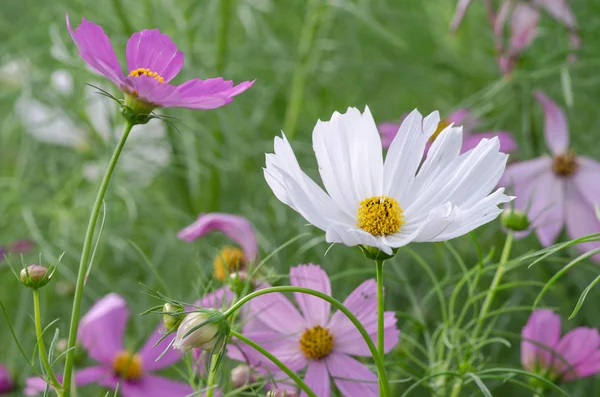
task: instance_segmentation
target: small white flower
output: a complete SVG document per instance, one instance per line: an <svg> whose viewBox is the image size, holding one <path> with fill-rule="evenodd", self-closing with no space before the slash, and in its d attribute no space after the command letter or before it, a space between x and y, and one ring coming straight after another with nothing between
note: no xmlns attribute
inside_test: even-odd
<svg viewBox="0 0 600 397"><path fill-rule="evenodd" d="M193 348L199 348L208 351L212 351L218 339L219 333L219 327L218 323L212 322L204 323L210 318L210 314L202 312L192 312L185 317L179 327L173 345L174 349L183 351L187 351ZM199 328L190 333L193 329L201 324L205 324ZM219 350L220 346L215 349Z"/></svg>
<svg viewBox="0 0 600 397"><path fill-rule="evenodd" d="M285 136L275 138L275 153L266 155L265 179L278 199L302 215L308 222L325 231L327 242L376 247L388 254L392 254L392 248L398 248L411 242L444 241L463 235L496 218L503 211L497 206L513 199L504 194L504 189L499 189L492 193L504 171L508 156L500 152L498 138L483 139L476 148L461 155L462 127L449 126L440 133L423 161L426 144L435 131L441 118L437 111L424 118L416 109L406 117L389 149L384 162L380 137L368 106L362 115L356 108L349 108L346 114L334 113L329 122L318 121L313 133L313 148L317 158L320 174L327 193L302 171L291 147Z"/></svg>

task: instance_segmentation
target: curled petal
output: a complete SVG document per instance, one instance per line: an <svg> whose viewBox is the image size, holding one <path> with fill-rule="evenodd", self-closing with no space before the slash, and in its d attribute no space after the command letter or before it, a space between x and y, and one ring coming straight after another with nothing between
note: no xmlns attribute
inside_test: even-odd
<svg viewBox="0 0 600 397"><path fill-rule="evenodd" d="M535 38L540 15L537 9L525 3L520 2L515 5L510 22L511 28L510 46L511 50L511 54L518 54L530 45Z"/></svg>
<svg viewBox="0 0 600 397"><path fill-rule="evenodd" d="M183 229L178 234L179 238L186 241L191 242L208 233L215 231L220 231L237 243L243 248L245 257L250 261L254 260L258 252L258 246L254 229L249 220L243 217L235 215L223 213L206 213L200 215L194 223Z"/></svg>
<svg viewBox="0 0 600 397"><path fill-rule="evenodd" d="M552 154L560 154L567 151L569 144L569 134L567 120L564 112L558 105L542 92L538 90L534 94L535 98L540 102L544 109L545 125L545 136L546 142Z"/></svg>

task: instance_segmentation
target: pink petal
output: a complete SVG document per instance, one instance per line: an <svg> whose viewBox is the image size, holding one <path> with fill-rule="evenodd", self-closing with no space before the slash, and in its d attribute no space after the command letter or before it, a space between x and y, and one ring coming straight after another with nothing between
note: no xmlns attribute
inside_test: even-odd
<svg viewBox="0 0 600 397"><path fill-rule="evenodd" d="M97 72L105 76L121 89L126 85L122 70L110 41L110 40L101 27L83 18L81 25L77 27L74 32L72 28L67 13L66 20L68 29L73 40L78 48L80 55L89 66Z"/></svg>
<svg viewBox="0 0 600 397"><path fill-rule="evenodd" d="M196 306L207 308L211 308L222 309L228 307L234 299L235 295L229 287L224 287L218 289L213 292L206 295L199 301L201 302L196 302Z"/></svg>
<svg viewBox="0 0 600 397"><path fill-rule="evenodd" d="M503 176L498 186L506 186L509 190L517 184L528 183L533 179L545 172L550 171L552 166L552 159L548 156L543 156L536 159L515 163L512 164L507 167Z"/></svg>
<svg viewBox="0 0 600 397"><path fill-rule="evenodd" d="M565 180L555 175L552 171L548 171L531 181L525 193L515 199L515 207L528 213L528 216L542 245L547 247L553 244L561 231L565 221ZM527 206L531 207L527 212Z"/></svg>
<svg viewBox="0 0 600 397"><path fill-rule="evenodd" d="M572 380L578 378L582 378L594 375L600 373L600 350L595 350L582 362L578 364L575 368L575 374L572 370L564 377L560 380L567 381Z"/></svg>
<svg viewBox="0 0 600 397"><path fill-rule="evenodd" d="M238 95L245 91L253 85L254 81L246 81L234 86L232 81L227 81L220 77L206 80L194 79L176 87L178 96L164 101L161 106L170 107L180 107L194 109L214 109L225 105L231 102L234 96Z"/></svg>
<svg viewBox="0 0 600 397"><path fill-rule="evenodd" d="M364 282L355 289L344 301L344 305L354 314L369 333L374 342L377 338L377 302L376 281L371 279ZM334 335L334 351L336 352L364 356L371 356L370 350L363 338L351 321L341 311L336 311L333 315L329 323L328 327ZM395 314L394 312L385 312L384 317L385 353L389 352L399 341L400 332L397 328Z"/></svg>
<svg viewBox="0 0 600 397"><path fill-rule="evenodd" d="M149 375L135 381L125 381L121 383L120 389L123 397L164 397L168 396L177 397L185 397L193 393L193 389L189 384L163 377L151 375Z"/></svg>
<svg viewBox="0 0 600 397"><path fill-rule="evenodd" d="M331 296L331 288L330 281L326 273L320 266L312 264L306 265L299 265L290 269L290 284L294 286L312 289ZM330 312L330 305L327 301L311 295L300 293L294 293L297 302L306 320L308 328L311 328L318 325L325 326L329 320Z"/></svg>
<svg viewBox="0 0 600 397"><path fill-rule="evenodd" d="M571 366L575 369L579 365L585 363L590 356L596 352L600 346L600 335L596 329L585 327L578 327L567 333L557 344L556 349L558 353L558 357L554 358L553 367L556 374L565 374L568 376L573 376L576 374L569 374ZM560 357L565 360L560 360ZM565 361L569 364L568 366Z"/></svg>
<svg viewBox="0 0 600 397"><path fill-rule="evenodd" d="M566 152L569 146L569 134L567 122L565 114L559 106L542 92L538 90L534 93L535 98L542 104L544 110L545 120L545 136L546 142L552 154L557 155Z"/></svg>
<svg viewBox="0 0 600 397"><path fill-rule="evenodd" d="M529 46L535 38L540 15L539 11L526 3L518 2L514 7L510 23L511 25L511 34L510 41L511 55L517 54Z"/></svg>
<svg viewBox="0 0 600 397"><path fill-rule="evenodd" d="M457 126L463 126L463 137L467 137L474 129L480 122L480 120L472 114L471 110L467 108L462 108L454 111L444 118L448 122L453 123Z"/></svg>
<svg viewBox="0 0 600 397"><path fill-rule="evenodd" d="M464 138L463 143L461 150L461 154L476 147L482 139L490 139L496 136L499 138L500 144L500 151L504 153L511 153L517 149L517 144L513 136L508 132L501 131L497 132L487 132L475 133L471 135Z"/></svg>
<svg viewBox="0 0 600 397"><path fill-rule="evenodd" d="M142 75L137 77L133 76L127 76L126 79L129 88L125 91L129 93L135 93L139 100L160 107L168 107L170 102L179 98L179 94L176 86L165 83L161 83L157 80L146 75Z"/></svg>
<svg viewBox="0 0 600 397"><path fill-rule="evenodd" d="M304 381L315 394L319 397L330 397L331 391L331 386L328 371L325 360L311 360L308 365L308 368L304 377ZM303 391L301 391L301 397L307 397L308 395Z"/></svg>
<svg viewBox="0 0 600 397"><path fill-rule="evenodd" d="M297 335L299 339L302 332L308 327L306 321L290 301L281 293L269 293L255 298L250 301L250 313L256 317L262 323L272 330L287 336Z"/></svg>
<svg viewBox="0 0 600 397"><path fill-rule="evenodd" d="M551 362L552 356L552 349L555 349L560 337L560 332L561 324L560 317L549 310L535 310L531 315L526 325L522 330L521 336L524 340L521 343L521 361L524 368L531 372L535 372L536 366L541 366L541 368L548 368ZM544 349L526 340L533 340L548 347L550 349Z"/></svg>
<svg viewBox="0 0 600 397"><path fill-rule="evenodd" d="M595 207L585 200L583 193L597 186L597 178L592 185L585 186L581 184L587 180L585 179L578 180L576 175L573 182L567 184L566 205L565 203L566 211L565 217L568 234L570 238L574 239L597 233L600 233L600 222L596 215ZM576 246L581 252L586 252L600 248L600 241L581 243ZM591 257L596 261L600 262L600 253Z"/></svg>
<svg viewBox="0 0 600 397"><path fill-rule="evenodd" d="M578 157L577 160L579 167L573 176L573 180L580 193L591 207L600 207L600 183L597 182L600 180L600 163L593 159L584 157Z"/></svg>
<svg viewBox="0 0 600 397"><path fill-rule="evenodd" d="M178 238L190 242L210 232L217 231L222 232L242 247L248 260L254 260L258 252L258 246L254 229L249 220L241 216L223 213L205 213L200 215L194 223L183 229L178 234Z"/></svg>
<svg viewBox="0 0 600 397"><path fill-rule="evenodd" d="M9 392L14 388L14 384L11 373L10 372L6 366L0 364L0 394L8 393Z"/></svg>
<svg viewBox="0 0 600 397"><path fill-rule="evenodd" d="M333 379L335 384L342 395L348 397L375 397L379 396L378 377L363 364L347 355L334 353L327 356L326 360L328 369L330 374Z"/></svg>
<svg viewBox="0 0 600 397"><path fill-rule="evenodd" d="M78 339L91 357L97 361L111 366L114 358L117 353L123 350L123 338L129 313L125 300L117 294L111 293L96 302L88 312L81 320L78 333Z"/></svg>
<svg viewBox="0 0 600 397"><path fill-rule="evenodd" d="M450 27L451 31L456 31L462 22L463 19L466 11L472 0L459 0L457 4L456 10L454 15L450 24Z"/></svg>
<svg viewBox="0 0 600 397"><path fill-rule="evenodd" d="M576 23L575 18L567 4L566 0L534 0L534 4L540 7L542 7L550 14L559 22L572 29L576 29Z"/></svg>
<svg viewBox="0 0 600 397"><path fill-rule="evenodd" d="M389 148L400 127L400 123L386 122L377 125L378 130L381 136L382 148Z"/></svg>
<svg viewBox="0 0 600 397"><path fill-rule="evenodd" d="M152 72L155 72L163 78L165 83L169 82L178 74L182 67L184 62L184 54L178 50L176 46L168 35L160 33L159 29L152 29L134 33L129 40L127 44L126 53L127 62L129 71L141 68L148 69Z"/></svg>
<svg viewBox="0 0 600 397"><path fill-rule="evenodd" d="M271 330L267 329L262 331L248 332L244 330L244 335L272 353L294 371L298 371L306 367L308 362L306 358L299 348L299 337L282 337L281 334L275 333ZM250 365L257 368L266 369L262 372L275 371L279 371L278 367L267 358L253 348L239 341L235 340L228 346L228 356L233 359L245 362Z"/></svg>
<svg viewBox="0 0 600 397"><path fill-rule="evenodd" d="M181 360L182 356L178 350L169 347L169 345L176 335L173 334L164 339L155 348L155 345L164 335L160 332L163 328L162 324L157 327L139 352L141 358L144 371L151 372L168 367ZM161 356L166 350L165 354Z"/></svg>
<svg viewBox="0 0 600 397"><path fill-rule="evenodd" d="M74 376L76 386L83 386L88 384L100 382L104 379L113 377L111 369L103 366L94 366L75 371ZM28 396L33 396L44 393L47 383L41 377L31 377L26 379L26 383L24 393ZM57 375L58 382L62 382L62 377Z"/></svg>

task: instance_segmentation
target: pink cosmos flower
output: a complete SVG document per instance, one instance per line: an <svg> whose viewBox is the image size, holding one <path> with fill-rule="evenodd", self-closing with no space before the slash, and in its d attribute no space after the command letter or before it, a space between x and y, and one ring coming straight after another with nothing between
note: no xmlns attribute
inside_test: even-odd
<svg viewBox="0 0 600 397"><path fill-rule="evenodd" d="M331 397L330 377L340 392L344 396L366 397L379 395L377 377L365 365L350 356L370 357L371 353L360 334L346 316L339 311L331 315L331 307L329 303L316 297L294 292L296 302L301 312L282 293L273 293L254 298L249 304L249 319L244 328L244 335L259 342L292 370L297 371L307 368L304 379L308 386L320 397ZM367 280L355 289L344 302L345 306L357 316L373 339L377 337L377 297L375 280ZM290 271L290 285L309 288L331 295L330 281L326 273L317 265L310 264L293 267ZM398 342L400 332L397 328L394 312L385 312L385 351L389 352ZM238 360L247 357L251 365L261 362L268 369L278 368L252 349L247 347L242 354L238 351L229 352ZM282 388L282 384L277 384L277 388Z"/></svg>
<svg viewBox="0 0 600 397"><path fill-rule="evenodd" d="M214 258L214 275L217 279L222 280L230 273L245 269L249 263L253 262L256 258L258 253L258 245L254 229L249 220L240 216L224 213L206 213L200 215L194 223L181 230L178 234L179 238L188 242L191 242L208 233L215 231L219 231L223 233L242 247L242 250L234 247L225 246L218 255Z"/></svg>
<svg viewBox="0 0 600 397"><path fill-rule="evenodd" d="M503 0L497 12L493 8L490 0L484 1L493 30L500 69L505 74L510 73L515 67L523 51L530 46L536 36L540 17L540 10L544 10L569 30L569 41L572 50L577 50L581 45L581 40L577 32L577 25L576 20L565 0L539 0L525 1ZM471 0L458 0L456 11L451 23L451 30L456 30L460 25ZM509 21L510 36L508 46L504 45L504 31L507 21ZM576 60L575 55L571 54L569 59L572 63Z"/></svg>
<svg viewBox="0 0 600 397"><path fill-rule="evenodd" d="M500 151L506 153L513 152L517 147L517 143L509 132L502 131L474 132L475 128L481 121L474 116L470 110L466 108L462 108L451 113L439 123L438 127L427 145L427 150L444 128L451 124L458 126L463 125L463 141L461 154L476 147L479 142L483 139L489 139L497 135L500 142ZM378 123L378 129L380 133L383 147L388 148L399 130L401 123L390 122ZM406 116L406 114L401 117L402 121Z"/></svg>
<svg viewBox="0 0 600 397"><path fill-rule="evenodd" d="M545 155L535 159L517 163L508 166L500 182L501 186L512 187L516 198L513 202L514 208L527 213L540 242L545 247L553 245L565 224L569 236L573 239L600 232L600 222L596 216L595 207L600 205L600 163L589 157L575 155L569 148L569 133L565 114L557 104L540 91L535 91L535 97L543 105L545 116L545 139L552 156ZM584 252L600 247L600 242L588 242L577 245ZM600 262L600 253L592 257Z"/></svg>
<svg viewBox="0 0 600 397"><path fill-rule="evenodd" d="M13 390L14 388L14 383L11 375L7 367L3 365L0 364L0 394L7 394Z"/></svg>
<svg viewBox="0 0 600 397"><path fill-rule="evenodd" d="M211 109L220 107L231 102L235 96L247 90L254 83L247 81L236 86L220 77L205 80L193 79L180 85L168 84L180 71L184 62L184 56L166 34L162 34L158 29L144 30L133 34L127 44L126 53L128 72L124 74L108 37L100 26L84 19L79 27L73 31L67 14L66 22L71 36L78 48L80 56L94 70L107 78L126 94L125 105L150 110L157 107L180 107L192 109Z"/></svg>
<svg viewBox="0 0 600 397"><path fill-rule="evenodd" d="M170 366L182 359L177 351L170 349L157 361L158 358L168 346L173 337L167 337L155 347L154 346L162 336L159 327L154 331L138 353L134 353L124 347L123 342L127 320L130 314L125 301L121 296L111 293L95 303L88 313L82 318L78 334L78 339L91 358L98 362L98 365L79 370L74 373L75 382L79 386L95 383L112 390L119 384L119 393L124 397L184 397L194 392L189 384L152 374L154 372ZM43 379L37 377L27 379L26 395L35 395L44 391L46 384Z"/></svg>
<svg viewBox="0 0 600 397"><path fill-rule="evenodd" d="M523 367L528 371L544 375L554 381L568 381L593 375L600 373L600 335L596 329L585 327L579 327L572 330L560 338L561 330L561 318L550 310L535 310L531 315L526 325L522 330L521 359Z"/></svg>

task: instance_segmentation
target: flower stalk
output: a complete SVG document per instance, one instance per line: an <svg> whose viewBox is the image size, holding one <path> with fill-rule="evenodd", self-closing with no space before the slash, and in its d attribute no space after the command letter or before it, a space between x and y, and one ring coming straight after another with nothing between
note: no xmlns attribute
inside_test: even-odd
<svg viewBox="0 0 600 397"><path fill-rule="evenodd" d="M237 332L232 330L231 335L236 338L257 350L276 365L292 379L309 397L318 397L303 380L296 374L291 370L282 362L269 352L261 346L255 342L241 334Z"/></svg>
<svg viewBox="0 0 600 397"><path fill-rule="evenodd" d="M75 353L75 347L80 316L81 303L93 240L95 230L99 213L111 178L126 141L134 125L129 119L125 125L124 132L120 138L106 169L104 176L102 180L91 212L85 237L78 272L72 310L69 332L66 358L63 381L64 393L63 397L70 397L71 383Z"/></svg>
<svg viewBox="0 0 600 397"><path fill-rule="evenodd" d="M227 318L232 315L247 302L262 295L279 292L297 292L311 295L323 299L345 314L357 329L365 341L370 351L378 370L380 385L380 392L382 397L391 397L390 388L385 369L384 362L369 334L355 315L339 301L332 297L319 291L313 290L308 288L289 286L279 286L266 288L255 291L243 297L228 309L223 315ZM235 336L244 341L243 339L238 337L239 334L231 331L231 335ZM271 358L267 355L262 350L257 349L267 357ZM259 346L250 344L253 347Z"/></svg>
<svg viewBox="0 0 600 397"><path fill-rule="evenodd" d="M33 291L34 311L35 327L38 347L41 360L45 370L49 378L51 384L59 397L63 397L62 391L62 387L55 375L51 366L45 349L45 345L43 339L43 332L41 322L41 314L39 294L39 290L35 287Z"/></svg>

